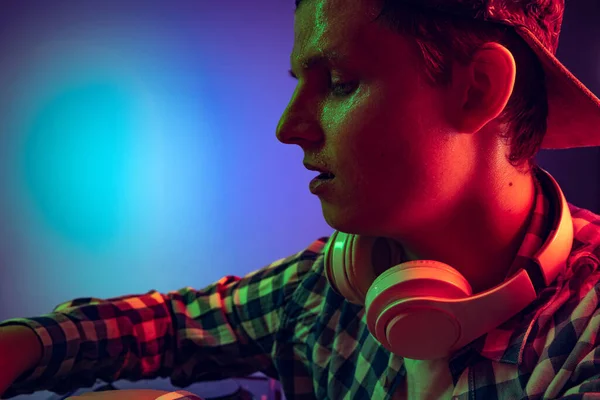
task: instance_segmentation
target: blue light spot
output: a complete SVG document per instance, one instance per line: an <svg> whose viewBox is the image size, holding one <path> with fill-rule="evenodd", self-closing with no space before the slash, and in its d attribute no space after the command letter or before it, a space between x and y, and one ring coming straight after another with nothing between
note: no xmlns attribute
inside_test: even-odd
<svg viewBox="0 0 600 400"><path fill-rule="evenodd" d="M114 83L100 81L62 87L41 106L34 115L28 130L23 151L23 168L26 187L45 224L56 232L78 245L94 249L103 248L111 244L119 232L125 210L123 205L127 187L127 161L132 133L132 98Z"/></svg>

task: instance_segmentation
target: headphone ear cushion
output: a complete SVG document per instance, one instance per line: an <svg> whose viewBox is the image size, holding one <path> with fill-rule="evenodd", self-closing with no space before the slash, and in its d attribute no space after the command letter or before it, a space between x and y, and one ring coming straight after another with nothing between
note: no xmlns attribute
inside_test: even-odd
<svg viewBox="0 0 600 400"><path fill-rule="evenodd" d="M389 269L375 279L367 294L369 307L374 311L378 309L379 304L393 302L418 297L439 297L447 299L468 297L472 295L472 288L466 279L457 270L446 264L432 260L415 260L405 262Z"/></svg>
<svg viewBox="0 0 600 400"><path fill-rule="evenodd" d="M401 262L403 253L402 248L399 244L391 240L382 238L347 234L340 232L335 232L326 248L325 266L326 274L331 286L349 301L355 304L364 305L367 292L377 276L390 267Z"/></svg>
<svg viewBox="0 0 600 400"><path fill-rule="evenodd" d="M332 287L347 300L352 303L363 305L368 288L375 278L373 270L366 265L356 268L357 263L363 263L367 254L367 249L372 239L355 235L335 231L326 249L325 264L326 275Z"/></svg>
<svg viewBox="0 0 600 400"><path fill-rule="evenodd" d="M419 349L419 353L428 352L432 355L442 353L458 339L460 328L455 318L442 310L435 308L411 307L410 300L416 297L435 297L447 299L454 299L472 296L472 289L468 282L458 271L446 264L431 260L418 260L406 262L391 268L375 279L366 296L366 316L368 328L375 338L387 348L393 348L396 354L407 354L418 349L395 348L406 343L424 343L425 348ZM448 343L441 341L439 333L442 328L446 331Z"/></svg>

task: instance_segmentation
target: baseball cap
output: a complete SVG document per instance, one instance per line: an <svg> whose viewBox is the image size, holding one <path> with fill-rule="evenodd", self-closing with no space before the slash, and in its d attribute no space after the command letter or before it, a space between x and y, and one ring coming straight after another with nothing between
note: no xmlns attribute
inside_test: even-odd
<svg viewBox="0 0 600 400"><path fill-rule="evenodd" d="M542 149L563 149L581 147L600 146L600 100L556 58L556 54L565 6L565 0L399 0L414 6L429 8L437 12L510 26L529 45L540 61L545 72L548 101L548 111L547 130L541 146Z"/></svg>

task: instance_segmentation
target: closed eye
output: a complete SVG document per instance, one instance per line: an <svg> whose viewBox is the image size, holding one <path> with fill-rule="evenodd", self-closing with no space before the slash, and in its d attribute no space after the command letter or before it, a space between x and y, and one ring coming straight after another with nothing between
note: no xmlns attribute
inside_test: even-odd
<svg viewBox="0 0 600 400"><path fill-rule="evenodd" d="M336 96L337 97L342 97L350 95L357 87L357 82L341 82L337 83L331 83L331 87L332 91Z"/></svg>
<svg viewBox="0 0 600 400"><path fill-rule="evenodd" d="M330 83L330 88L333 94L337 97L342 97L346 96L350 94L355 90L357 86L357 82L340 82L334 83ZM298 80L298 78L292 70L290 69L288 72L293 79Z"/></svg>

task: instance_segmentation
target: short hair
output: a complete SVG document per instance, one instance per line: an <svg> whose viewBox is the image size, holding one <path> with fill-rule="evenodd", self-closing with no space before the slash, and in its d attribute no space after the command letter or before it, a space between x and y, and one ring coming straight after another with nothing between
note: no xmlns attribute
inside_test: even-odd
<svg viewBox="0 0 600 400"><path fill-rule="evenodd" d="M547 128L548 105L544 71L539 60L524 40L509 26L453 16L412 5L396 0L384 0L383 7L376 20L399 34L415 40L425 65L425 74L432 84L444 86L451 82L453 60L465 66L479 47L488 42L496 42L507 48L513 55L517 69L514 90L505 108L498 117L498 121L504 124L505 128L498 135L511 147L507 159L513 167L529 171L536 165L535 158L541 146ZM296 10L303 0L295 0Z"/></svg>

